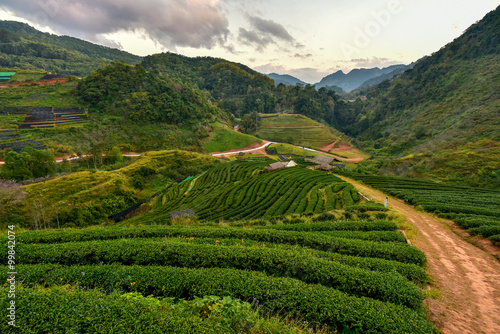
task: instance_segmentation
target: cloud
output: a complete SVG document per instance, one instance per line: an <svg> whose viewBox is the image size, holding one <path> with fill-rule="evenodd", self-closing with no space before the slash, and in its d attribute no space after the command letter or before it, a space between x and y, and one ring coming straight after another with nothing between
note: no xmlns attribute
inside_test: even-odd
<svg viewBox="0 0 500 334"><path fill-rule="evenodd" d="M271 20L267 20L254 16L250 16L249 19L253 27L262 33L271 35L285 41L292 42L295 40L288 32L284 27L284 26Z"/></svg>
<svg viewBox="0 0 500 334"><path fill-rule="evenodd" d="M253 45L252 44L256 45L258 52L262 52L265 47L269 44L274 42L270 37L264 36L261 37L257 32L253 31L249 31L243 28L239 28L238 40L242 43L249 45Z"/></svg>
<svg viewBox="0 0 500 334"><path fill-rule="evenodd" d="M103 39L102 35L111 34L122 31L144 31L147 36L155 42L165 47L173 48L178 47L211 48L218 44L224 45L229 34L228 21L220 6L219 0L145 0L141 1L133 0L42 0L38 1L28 0L2 0L0 8L11 12L20 17L26 18L38 26L47 26L55 31L70 34L96 42Z"/></svg>
<svg viewBox="0 0 500 334"><path fill-rule="evenodd" d="M296 53L294 56L296 58L303 58L301 59L309 58L313 56L311 53L305 54L306 55Z"/></svg>
<svg viewBox="0 0 500 334"><path fill-rule="evenodd" d="M293 45L295 40L282 25L271 20L264 19L254 16L248 16L248 19L251 25L251 31L240 27L238 33L238 41L247 45L254 45L257 51L262 52L269 44L278 45L280 41ZM302 47L302 44L296 42L296 47ZM284 50L280 48L279 52L283 52Z"/></svg>

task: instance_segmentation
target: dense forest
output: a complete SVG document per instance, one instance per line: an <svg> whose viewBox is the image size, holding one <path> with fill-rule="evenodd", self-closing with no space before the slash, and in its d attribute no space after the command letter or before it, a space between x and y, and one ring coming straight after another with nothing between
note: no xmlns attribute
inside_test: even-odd
<svg viewBox="0 0 500 334"><path fill-rule="evenodd" d="M204 123L218 119L229 119L230 116L214 106L210 102L199 90L194 90L190 85L182 85L160 75L145 70L141 65L128 65L122 62L116 62L104 68L98 70L79 82L77 89L78 94L81 99L89 108L90 112L106 112L110 114L123 116L133 121L163 122L177 125L190 124L198 122Z"/></svg>
<svg viewBox="0 0 500 334"><path fill-rule="evenodd" d="M23 69L42 70L49 72L55 72L64 74L82 76L87 75L98 68L113 61L124 61L130 64L140 63L141 58L126 52L111 48L90 43L77 38L66 36L59 36L41 32L24 23L12 21L0 21L0 67L19 68Z"/></svg>

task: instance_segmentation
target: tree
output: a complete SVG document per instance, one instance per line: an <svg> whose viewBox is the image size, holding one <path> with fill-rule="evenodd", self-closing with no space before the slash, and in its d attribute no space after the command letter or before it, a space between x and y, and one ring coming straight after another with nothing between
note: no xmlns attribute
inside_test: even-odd
<svg viewBox="0 0 500 334"><path fill-rule="evenodd" d="M50 151L44 150L37 150L30 147L26 147L19 153L12 151L5 156L5 163L1 171L0 176L5 179L20 181L35 177L44 177L48 175L52 175L56 171L57 167L54 156Z"/></svg>
<svg viewBox="0 0 500 334"><path fill-rule="evenodd" d="M22 203L26 196L26 192L22 191L21 185L13 180L6 180L0 179L0 213L4 216L7 210L18 205Z"/></svg>
<svg viewBox="0 0 500 334"><path fill-rule="evenodd" d="M248 133L257 131L260 121L260 117L259 117L257 112L255 110L254 112L244 115L241 122L241 126L244 132Z"/></svg>

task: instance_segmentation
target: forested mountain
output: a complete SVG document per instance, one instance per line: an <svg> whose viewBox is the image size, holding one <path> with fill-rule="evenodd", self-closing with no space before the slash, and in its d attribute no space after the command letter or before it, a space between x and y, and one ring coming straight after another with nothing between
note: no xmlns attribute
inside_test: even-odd
<svg viewBox="0 0 500 334"><path fill-rule="evenodd" d="M40 69L45 71L82 76L89 74L103 63L122 60L129 64L139 63L142 58L123 51L87 42L77 38L66 36L59 36L39 31L24 23L12 21L0 21L0 67L15 67L23 69Z"/></svg>
<svg viewBox="0 0 500 334"><path fill-rule="evenodd" d="M98 70L79 82L77 89L78 95L83 102L88 106L91 112L104 112L125 117L133 121L163 122L175 125L204 124L216 120L228 120L231 116L210 103L208 96L186 84L180 84L167 77L146 71L140 64L128 65L122 62L116 62L106 67Z"/></svg>
<svg viewBox="0 0 500 334"><path fill-rule="evenodd" d="M316 91L313 86L307 84L303 87L299 86L287 86L283 84L275 85L272 79L241 64L233 63L223 59L208 57L191 58L171 53L164 53L145 57L142 64L147 71L160 73L179 83L186 83L200 89L208 91L219 107L240 117L253 112L267 113L286 112L300 113L317 120L327 120L334 124L334 107L339 98L335 92L324 89Z"/></svg>
<svg viewBox="0 0 500 334"><path fill-rule="evenodd" d="M415 66L416 62L414 62L410 64L402 67L398 66L392 71L388 73L383 74L373 78L369 79L361 84L357 89L361 89L367 87L368 87L379 84L386 80L392 80L407 70L411 69Z"/></svg>
<svg viewBox="0 0 500 334"><path fill-rule="evenodd" d="M380 69L379 67L367 69L354 69L346 74L340 70L323 78L320 82L316 84L318 88L330 86L336 86L342 88L344 91L349 92L361 86L366 81L379 76L385 75L405 66L406 65L395 65Z"/></svg>
<svg viewBox="0 0 500 334"><path fill-rule="evenodd" d="M385 81L374 88L367 96L367 100L351 104L341 115L341 120L339 124L346 133L355 136L367 145L378 149L378 154L389 154L395 156L413 155L402 165L387 167L392 171L408 171L409 166L416 167L412 170L418 177L429 171L440 174L442 178L449 179L467 177L491 185L496 182L498 187L500 168L500 147L499 143L500 113L499 107L500 93L500 77L498 64L500 63L500 7L485 16L484 19L467 29L464 34L432 55L418 62L412 70L407 71L400 77L392 82Z"/></svg>
<svg viewBox="0 0 500 334"><path fill-rule="evenodd" d="M275 73L271 73L266 75L275 81L275 85L282 83L286 85L290 85L294 86L298 84L306 85L307 83L297 78L287 74L283 75Z"/></svg>

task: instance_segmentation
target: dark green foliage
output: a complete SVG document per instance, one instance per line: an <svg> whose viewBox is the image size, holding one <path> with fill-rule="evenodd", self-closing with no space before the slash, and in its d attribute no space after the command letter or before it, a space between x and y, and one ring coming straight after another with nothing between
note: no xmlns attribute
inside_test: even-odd
<svg viewBox="0 0 500 334"><path fill-rule="evenodd" d="M398 275L377 273L351 267L319 258L311 258L306 254L297 254L292 251L266 248L253 248L237 246L214 247L213 245L198 245L171 243L164 241L136 239L132 240L124 239L105 242L99 241L93 242L38 245L18 245L17 252L22 257L22 264L31 264L52 263L70 266L75 264L88 265L97 263L106 264L119 263L125 265L157 265L193 268L208 267L219 267L261 271L273 276L283 276L296 278L308 283L322 284L353 295L364 296L420 309L423 296L417 288Z"/></svg>
<svg viewBox="0 0 500 334"><path fill-rule="evenodd" d="M199 122L204 123L214 120L218 117L229 118L217 108L208 103L206 97L199 91L195 90L189 86L176 83L169 79L146 71L141 65L130 66L120 62L116 62L106 67L98 70L78 83L77 92L82 101L89 106L89 110L94 112L101 111L125 117L133 121L158 122L165 122L179 125Z"/></svg>
<svg viewBox="0 0 500 334"><path fill-rule="evenodd" d="M138 292L144 295L163 296L182 298L189 298L206 295L219 295L230 296L243 300L259 300L266 309L292 316L297 315L310 322L314 321L330 325L344 331L396 333L437 333L436 329L431 325L418 313L405 307L362 297L349 296L339 291L319 285L309 285L296 279L269 277L261 273L230 269L211 268L207 269L193 269L149 266L145 267L135 266L73 266L69 268L58 265L18 265L18 271L23 273L23 285L30 286L35 284L56 285L76 283L86 287L103 289L108 292L117 291Z"/></svg>
<svg viewBox="0 0 500 334"><path fill-rule="evenodd" d="M496 235L490 236L488 239L492 241L494 245L500 245L500 234L498 234Z"/></svg>
<svg viewBox="0 0 500 334"><path fill-rule="evenodd" d="M356 239L365 240L385 242L399 242L406 243L406 240L403 235L397 232L393 231L321 231L320 234L341 238Z"/></svg>
<svg viewBox="0 0 500 334"><path fill-rule="evenodd" d="M347 255L353 255L365 257L373 257L422 265L426 260L424 253L408 244L374 242L351 239L345 239L293 231L284 231L268 229L262 229L246 230L238 228L187 227L175 226L148 226L150 227L112 228L102 230L60 231L37 233L30 232L19 234L16 239L25 243L54 243L76 241L101 240L107 240L134 237L178 237L182 236L200 238L232 238L257 240L265 242L289 244L293 245L298 244L316 249L337 252ZM5 237L0 241L5 242Z"/></svg>
<svg viewBox="0 0 500 334"><path fill-rule="evenodd" d="M237 161L222 165L207 172L192 181L190 185L180 184L168 189L163 196L161 205L157 206L153 211L129 221L133 224L146 221L162 223L169 220L168 213L188 208L194 210L199 218L213 221L221 218L228 219L254 219L261 218L268 219L285 215L308 213L320 213L325 211L323 190L341 183L342 188L348 189L351 202L353 204L350 190L352 186L338 178L322 171L315 171L299 167L288 168L272 172L264 172L265 163L242 161Z"/></svg>
<svg viewBox="0 0 500 334"><path fill-rule="evenodd" d="M468 232L474 235L478 234L486 238L487 238L491 236L500 234L500 225L484 225L486 226L482 226L474 228L469 229Z"/></svg>
<svg viewBox="0 0 500 334"><path fill-rule="evenodd" d="M5 157L5 162L0 171L0 177L6 179L20 181L27 180L27 179L44 177L55 173L57 168L54 156L50 151L44 150L37 150L30 147L26 147L19 153L12 151L8 152Z"/></svg>
<svg viewBox="0 0 500 334"><path fill-rule="evenodd" d="M308 223L289 225L279 225L267 226L263 228L270 229L280 230L297 231L305 231L303 232L312 231L397 231L397 226L395 223L387 221L373 221L369 222L359 221L340 221L336 222L330 222L314 223L310 224Z"/></svg>
<svg viewBox="0 0 500 334"><path fill-rule="evenodd" d="M23 315L16 317L16 327L12 327L5 321L0 324L0 331L4 333L58 333L62 334L71 333L175 333L208 333L212 334L227 333L239 333L251 327L258 321L257 314L253 313L250 304L240 302L229 297L221 298L214 296L210 296L189 301L182 300L176 303L171 299L159 299L151 297L144 297L136 292L124 294L117 292L106 294L96 289L86 291L76 286L66 285L47 289L38 288L32 289L20 287L16 288L16 312ZM7 306L7 294L1 294L0 299L0 304ZM206 308L199 307L200 303Z"/></svg>
<svg viewBox="0 0 500 334"><path fill-rule="evenodd" d="M91 43L75 38L67 36L59 36L41 32L23 23L12 21L0 21L0 66L7 67L16 67L31 70L40 70L81 76L90 74L94 70L111 61L124 61L131 64L139 63L142 58L123 51Z"/></svg>
<svg viewBox="0 0 500 334"><path fill-rule="evenodd" d="M388 176L373 176L350 173L345 173L350 177L354 178L394 196L404 199L407 203L420 206L427 211L439 214L441 217L454 220L458 224L465 228L471 228L470 232L474 234L480 234L486 237L496 234L495 228L500 226L500 211L497 204L500 203L500 192L488 189L453 186L426 180Z"/></svg>

